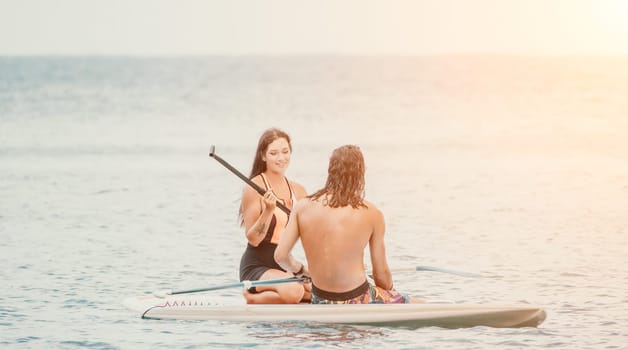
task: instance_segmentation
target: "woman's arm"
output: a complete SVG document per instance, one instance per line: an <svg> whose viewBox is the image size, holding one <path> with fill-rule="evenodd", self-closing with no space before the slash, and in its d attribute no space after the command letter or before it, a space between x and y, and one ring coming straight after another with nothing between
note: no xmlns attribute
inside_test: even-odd
<svg viewBox="0 0 628 350"><path fill-rule="evenodd" d="M267 191L260 202L259 194L251 188L247 187L244 190L242 200L242 210L246 236L249 243L253 246L257 246L264 238L269 226L276 204L276 198L272 191Z"/></svg>

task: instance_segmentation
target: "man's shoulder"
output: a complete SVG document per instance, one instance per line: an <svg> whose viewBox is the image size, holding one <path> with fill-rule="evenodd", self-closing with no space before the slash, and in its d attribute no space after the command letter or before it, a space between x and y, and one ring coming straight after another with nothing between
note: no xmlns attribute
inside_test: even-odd
<svg viewBox="0 0 628 350"><path fill-rule="evenodd" d="M374 219L377 220L383 219L383 213L376 205L369 201L365 200L364 199L364 203L367 207L368 216Z"/></svg>
<svg viewBox="0 0 628 350"><path fill-rule="evenodd" d="M379 212L380 210L375 204L365 199L363 202L366 206L369 209L367 210L377 211Z"/></svg>
<svg viewBox="0 0 628 350"><path fill-rule="evenodd" d="M313 201L308 197L302 197L304 198L297 199L293 209L294 211L301 210L310 206L311 206Z"/></svg>

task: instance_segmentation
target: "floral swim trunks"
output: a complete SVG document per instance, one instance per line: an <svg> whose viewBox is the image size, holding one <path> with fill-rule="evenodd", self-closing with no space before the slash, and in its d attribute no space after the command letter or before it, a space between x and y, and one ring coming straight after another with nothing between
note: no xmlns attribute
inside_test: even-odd
<svg viewBox="0 0 628 350"><path fill-rule="evenodd" d="M374 286L365 281L362 285L351 291L343 293L337 293L325 291L318 288L312 284L311 299L311 304L377 304L384 303L388 304L395 303L409 303L411 299L407 296L394 290L387 290L377 286Z"/></svg>

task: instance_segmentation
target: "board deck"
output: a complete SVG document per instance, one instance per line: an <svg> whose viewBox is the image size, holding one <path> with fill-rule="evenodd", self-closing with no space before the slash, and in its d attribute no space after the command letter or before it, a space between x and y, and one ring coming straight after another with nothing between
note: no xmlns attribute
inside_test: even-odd
<svg viewBox="0 0 628 350"><path fill-rule="evenodd" d="M413 328L434 326L435 327L456 328L482 326L495 327L537 327L546 319L546 313L542 308L530 305L453 304L409 304L323 305L302 304L282 305L273 304L263 305L214 305L208 296L190 295L169 296L163 299L152 294L124 299L124 305L140 314L142 318L155 319L199 320L213 320L243 322L267 322L298 321L339 324L370 325Z"/></svg>

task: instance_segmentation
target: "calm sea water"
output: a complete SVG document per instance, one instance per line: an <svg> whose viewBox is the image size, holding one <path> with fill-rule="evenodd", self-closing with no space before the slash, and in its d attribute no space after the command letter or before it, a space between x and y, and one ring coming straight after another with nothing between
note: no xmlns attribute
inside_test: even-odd
<svg viewBox="0 0 628 350"><path fill-rule="evenodd" d="M419 57L294 57L200 57L182 58L0 57L0 347L20 349L200 349L243 348L268 349L316 348L461 349L628 349L628 58L449 56ZM367 161L367 196L384 211L387 223L387 251L392 269L428 265L482 273L483 278L472 279L427 272L393 274L398 289L420 297L475 303L531 303L545 307L549 317L540 328L496 329L481 327L456 330L433 328L410 330L376 327L331 326L296 323L240 323L143 320L122 306L123 298L158 290L222 284L237 281L237 266L246 241L236 221L242 182L206 155L213 144L219 155L244 172L248 172L258 137L266 127L283 127L293 137L294 155L288 176L312 191L324 184L329 153L346 142L360 145ZM243 304L239 289L214 292L218 304Z"/></svg>

